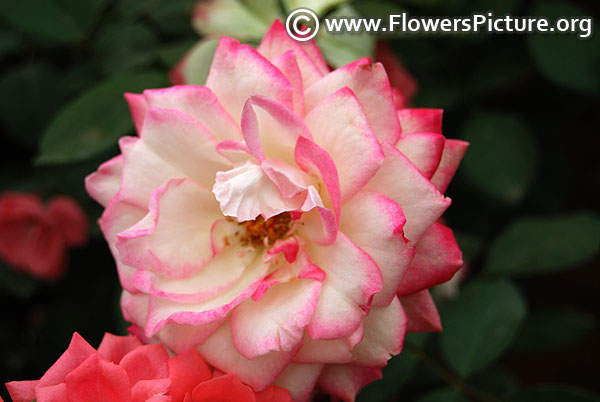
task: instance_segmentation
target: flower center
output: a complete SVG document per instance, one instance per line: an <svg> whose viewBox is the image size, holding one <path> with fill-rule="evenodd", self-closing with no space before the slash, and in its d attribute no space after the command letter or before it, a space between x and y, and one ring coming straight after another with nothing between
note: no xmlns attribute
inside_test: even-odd
<svg viewBox="0 0 600 402"><path fill-rule="evenodd" d="M285 212L265 220L261 215L254 220L237 223L244 228L244 233L236 232L236 235L239 235L241 244L245 246L250 245L255 247L264 246L272 246L276 240L284 238L289 233L292 223L291 213ZM234 221L234 218L228 218L228 220Z"/></svg>

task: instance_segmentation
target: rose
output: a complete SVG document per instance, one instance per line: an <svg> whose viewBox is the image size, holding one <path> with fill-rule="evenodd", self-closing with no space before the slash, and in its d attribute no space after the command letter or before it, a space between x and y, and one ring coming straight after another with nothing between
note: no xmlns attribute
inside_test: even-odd
<svg viewBox="0 0 600 402"><path fill-rule="evenodd" d="M445 139L441 133L441 110L397 109L384 67L363 58L331 73L313 42L292 42L279 22L275 22L256 51L229 38L222 38L213 60L206 87L181 86L127 95L139 136L120 139L122 154L105 163L85 181L90 194L106 207L100 225L114 255L123 288L122 304L124 314L141 336L161 341L177 354L195 346L204 359L222 371L231 372L258 391L274 382L290 390L295 401L306 401L315 385L340 399L351 400L364 385L379 377L390 356L400 352L405 332L441 330L439 317L427 289L451 278L463 262L451 231L437 221L451 202L443 194L467 147L464 142Z"/></svg>
<svg viewBox="0 0 600 402"><path fill-rule="evenodd" d="M66 251L69 246L81 246L87 241L88 231L88 224L86 216L79 205L72 198L64 196L58 196L51 199L45 208L38 196L31 194L5 193L0 198L0 258L17 271L22 271L39 278L47 280L55 280L64 274L66 262Z"/></svg>
<svg viewBox="0 0 600 402"><path fill-rule="evenodd" d="M259 393L255 393L250 387L241 383L235 375L212 371L193 348L171 359L164 346L159 344L143 345L136 336L117 336L106 333L97 351L75 332L68 348L50 369L38 381L15 381L5 384L14 402L45 402L54 401L77 402L93 401L114 402L206 402L218 400L225 402L292 402L289 393L282 388L271 386Z"/></svg>
<svg viewBox="0 0 600 402"><path fill-rule="evenodd" d="M167 401L164 395L170 387L168 360L168 354L162 345L143 345L135 336L119 337L106 333L97 351L92 347L78 334L74 333L68 348L47 372L38 381L16 381L5 384L14 402L30 402L35 398L36 402L55 401L94 401L98 400L117 401L143 401L150 400L154 402Z"/></svg>

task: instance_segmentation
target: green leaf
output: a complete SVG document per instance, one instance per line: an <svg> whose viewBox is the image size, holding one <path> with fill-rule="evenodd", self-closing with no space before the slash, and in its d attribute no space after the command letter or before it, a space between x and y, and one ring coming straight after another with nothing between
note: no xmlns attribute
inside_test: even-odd
<svg viewBox="0 0 600 402"><path fill-rule="evenodd" d="M192 47L196 42L195 40L185 40L181 42L171 43L162 47L158 48L156 52L156 56L161 63L167 68L171 68L177 64ZM211 58L212 61L212 55Z"/></svg>
<svg viewBox="0 0 600 402"><path fill-rule="evenodd" d="M144 16L149 14L155 9L161 6L161 4L164 4L164 0L146 0L142 1L136 0L118 0L115 5L115 9L118 15L124 18L129 20Z"/></svg>
<svg viewBox="0 0 600 402"><path fill-rule="evenodd" d="M333 67L337 68L363 57L372 57L375 45L375 38L372 34L364 33L328 33L325 28L321 27L316 40L327 62ZM350 6L342 6L334 11L330 16L358 17L359 13Z"/></svg>
<svg viewBox="0 0 600 402"><path fill-rule="evenodd" d="M185 55L185 60L181 67L181 72L184 77L187 84L198 85L202 85L205 83L213 58L218 43L218 39L213 39L211 40L202 40L197 42Z"/></svg>
<svg viewBox="0 0 600 402"><path fill-rule="evenodd" d="M98 19L102 10L111 0L88 0L84 1L80 0L51 0L66 14L70 17L79 28L84 31L88 31Z"/></svg>
<svg viewBox="0 0 600 402"><path fill-rule="evenodd" d="M461 138L467 141L471 144L462 164L461 171L469 182L490 197L507 203L514 204L521 200L526 193L535 175L537 154L534 142L527 126L516 116L509 114L488 112L473 115L465 124L461 132Z"/></svg>
<svg viewBox="0 0 600 402"><path fill-rule="evenodd" d="M109 75L122 71L131 70L136 67L142 66L147 64L151 61L155 51L157 40L152 30L140 23L134 24L121 23L119 24L109 25L102 30L94 44L94 58L101 67L103 72Z"/></svg>
<svg viewBox="0 0 600 402"><path fill-rule="evenodd" d="M499 396L503 396L513 392L517 387L518 382L512 373L496 367L493 367L476 375L469 379L469 383L473 386L492 395Z"/></svg>
<svg viewBox="0 0 600 402"><path fill-rule="evenodd" d="M85 2L70 0L22 0L4 2L0 10L0 16L16 28L30 34L46 39L58 42L73 42L82 39L85 32L91 25L98 14L98 8L102 4L97 1L89 1Z"/></svg>
<svg viewBox="0 0 600 402"><path fill-rule="evenodd" d="M282 8L279 0L240 0L254 15L263 20L263 22L269 26L278 18L282 20L284 19L282 15Z"/></svg>
<svg viewBox="0 0 600 402"><path fill-rule="evenodd" d="M593 314L580 311L564 307L557 307L553 308L548 308L532 313L525 322L513 346L513 349L525 352L549 350L566 346L579 342L593 328L596 322L595 317Z"/></svg>
<svg viewBox="0 0 600 402"><path fill-rule="evenodd" d="M190 22L190 16L192 15L194 6L197 2L193 0L171 0L153 9L149 17L157 24L161 31L173 35L185 35L189 34L190 37L194 35Z"/></svg>
<svg viewBox="0 0 600 402"><path fill-rule="evenodd" d="M447 109L455 107L464 101L464 88L454 82L444 81L440 80L440 81L424 83L417 93L413 102L421 107L438 108Z"/></svg>
<svg viewBox="0 0 600 402"><path fill-rule="evenodd" d="M418 362L411 353L403 352L389 360L388 365L383 368L383 378L368 385L361 391L357 398L357 402L384 402L390 400L392 395L396 393L407 379L416 366Z"/></svg>
<svg viewBox="0 0 600 402"><path fill-rule="evenodd" d="M0 121L12 139L20 144L30 147L35 147L45 127L64 99L63 91L59 83L61 77L55 69L46 64L32 64L18 67L5 73L0 80L0 93L4 94L0 99Z"/></svg>
<svg viewBox="0 0 600 402"><path fill-rule="evenodd" d="M503 402L587 402L600 402L600 397L587 391L570 386L550 385L545 386L540 386L527 389L503 399Z"/></svg>
<svg viewBox="0 0 600 402"><path fill-rule="evenodd" d="M399 4L383 0L356 2L353 2L352 6L360 13L360 15L365 17L380 18L383 16L394 14L401 14L405 9ZM425 0L423 0L416 0L421 2Z"/></svg>
<svg viewBox="0 0 600 402"><path fill-rule="evenodd" d="M470 283L463 289L457 300L449 305L442 314L444 330L441 334L440 339L441 352L448 363L463 377L467 377L485 368L497 358L510 344L519 326L525 315L525 303L518 289L512 284L505 280L479 280Z"/></svg>
<svg viewBox="0 0 600 402"><path fill-rule="evenodd" d="M467 261L473 261L479 257L483 248L484 244L484 239L479 235L459 231L455 231L454 233L456 240L463 255L463 259Z"/></svg>
<svg viewBox="0 0 600 402"><path fill-rule="evenodd" d="M515 85L521 80L526 79L529 72L533 70L532 63L528 62L527 51L520 46L514 46L513 42L500 41L494 44L495 51L489 52L485 58L476 58L474 61L474 67L471 78L469 81L474 90L480 93L502 91ZM519 60L519 63L515 63L514 60Z"/></svg>
<svg viewBox="0 0 600 402"><path fill-rule="evenodd" d="M328 11L338 6L345 4L349 2L349 0L283 0L283 4L285 9L289 12L295 9L300 8L307 8L312 10L319 16L323 15Z"/></svg>
<svg viewBox="0 0 600 402"><path fill-rule="evenodd" d="M517 276L558 271L571 268L588 260L598 252L600 241L600 218L594 214L581 212L568 215L553 217L540 217L522 218L513 222L493 241L488 254L484 271L488 273Z"/></svg>
<svg viewBox="0 0 600 402"><path fill-rule="evenodd" d="M544 76L558 86L584 93L600 93L600 40L597 34L582 40L574 33L561 33L559 34L543 34L527 35L526 40L531 56L538 68ZM546 1L535 3L529 15L542 15L548 17L551 25L556 18L571 16L586 16L591 14L571 3L560 1ZM590 28L597 32L599 27L592 19Z"/></svg>
<svg viewBox="0 0 600 402"><path fill-rule="evenodd" d="M5 57L19 50L22 45L22 41L20 35L11 30L3 29L0 32L0 59Z"/></svg>
<svg viewBox="0 0 600 402"><path fill-rule="evenodd" d="M192 22L194 29L202 35L222 35L236 38L242 41L254 40L259 41L267 31L270 25L266 23L256 15L248 8L238 0L223 0L204 3L201 14L203 18L194 18Z"/></svg>
<svg viewBox="0 0 600 402"><path fill-rule="evenodd" d="M456 390L448 388L444 388L429 392L418 399L418 402L467 402L467 400Z"/></svg>
<svg viewBox="0 0 600 402"><path fill-rule="evenodd" d="M123 98L124 92L140 92L146 88L160 87L166 85L166 79L163 74L151 72L131 73L115 76L97 85L61 110L44 134L41 143L40 152L37 158L37 164L53 164L66 163L85 160L107 150L114 145L119 137L132 132L133 125L126 102Z"/></svg>

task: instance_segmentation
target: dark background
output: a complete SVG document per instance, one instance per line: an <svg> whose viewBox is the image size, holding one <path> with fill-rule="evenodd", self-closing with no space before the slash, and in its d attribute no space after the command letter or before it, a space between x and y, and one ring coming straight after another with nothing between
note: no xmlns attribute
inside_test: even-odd
<svg viewBox="0 0 600 402"><path fill-rule="evenodd" d="M375 401L599 401L600 385L599 265L600 149L600 38L598 33L584 42L573 35L409 35L384 38L420 84L414 106L444 108L444 135L468 140L472 146L447 193L454 201L445 217L463 250L468 273L457 294L436 293L445 330L442 334L408 335L404 351L384 370L384 379L368 387L358 400ZM85 193L82 179L104 161L117 153L116 138L134 132L121 92L168 85L167 72L198 38L189 24L194 1L76 0L31 0L12 2L4 0L0 12L0 191L34 192L46 199L58 193L76 197L88 214L92 227L88 246L71 251L67 275L56 283L45 283L0 265L0 323L0 381L38 379L65 349L74 330L96 347L105 331L125 334L127 325L121 317L118 301L120 289L112 257L95 223L102 210ZM354 1L350 4L365 15L386 15L406 8L412 15L452 16L493 9L497 15L600 16L598 1L408 0L397 2ZM10 401L4 388L1 396Z"/></svg>

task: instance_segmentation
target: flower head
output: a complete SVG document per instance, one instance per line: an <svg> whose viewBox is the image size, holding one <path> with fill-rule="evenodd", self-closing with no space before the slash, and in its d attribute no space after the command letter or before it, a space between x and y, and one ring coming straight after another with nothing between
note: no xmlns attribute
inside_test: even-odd
<svg viewBox="0 0 600 402"><path fill-rule="evenodd" d="M379 377L390 356L400 352L406 331L440 330L439 318L427 289L449 279L463 263L451 230L437 222L451 202L443 194L466 148L466 143L442 137L440 110L398 109L383 65L364 58L331 72L313 42L294 43L276 21L256 51L232 38L221 38L205 86L179 86L127 95L139 136L120 139L122 154L104 164L86 180L89 193L106 208L100 222L116 261L124 291L121 308L139 335L161 341L177 354L194 346L207 362L225 372L232 372L259 392L273 382L290 390L295 401L305 401L315 385L341 399L351 400L364 385Z"/></svg>
<svg viewBox="0 0 600 402"><path fill-rule="evenodd" d="M136 336L117 336L106 333L97 351L78 334L74 333L68 348L40 380L30 381L15 381L5 384L14 402L39 402L58 401L73 402L92 401L119 402L213 402L217 400L225 402L292 402L288 391L272 385L261 392L256 393L248 386L240 382L235 375L212 370L193 348L175 357L170 357L162 344L143 345Z"/></svg>
<svg viewBox="0 0 600 402"><path fill-rule="evenodd" d="M45 207L37 195L20 193L5 193L0 198L0 258L16 270L25 272L33 276L46 280L55 280L64 274L67 256L66 251L69 246L81 246L87 241L88 231L88 224L86 215L76 201L66 196L59 196L52 198Z"/></svg>

